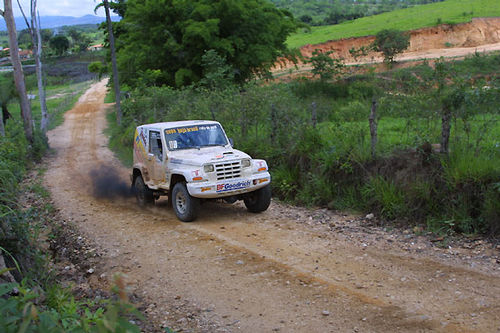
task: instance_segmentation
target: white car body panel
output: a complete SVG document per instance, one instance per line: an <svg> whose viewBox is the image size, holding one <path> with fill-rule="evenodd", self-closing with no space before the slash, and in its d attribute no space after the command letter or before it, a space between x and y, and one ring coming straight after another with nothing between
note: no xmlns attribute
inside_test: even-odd
<svg viewBox="0 0 500 333"><path fill-rule="evenodd" d="M170 122L150 124L137 127L134 138L134 168L140 171L146 185L152 190L169 192L172 177L181 175L185 180L189 194L194 197L212 199L238 195L254 191L269 184L271 179L266 161L258 159L252 159L248 154L232 148L224 132L227 145L193 148L178 150L170 150L166 141L165 130L173 130L189 126L196 128L200 126L221 125L217 122L213 121L194 120L190 121ZM158 139L158 132L161 138L161 152L152 152L151 142ZM215 171L205 172L204 165L213 165ZM242 166L242 160L250 160L250 165L246 167Z"/></svg>

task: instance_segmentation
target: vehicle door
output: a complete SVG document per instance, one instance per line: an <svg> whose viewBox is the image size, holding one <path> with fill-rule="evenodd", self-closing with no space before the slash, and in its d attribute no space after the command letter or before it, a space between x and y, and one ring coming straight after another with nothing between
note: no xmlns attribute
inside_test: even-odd
<svg viewBox="0 0 500 333"><path fill-rule="evenodd" d="M148 137L148 156L147 161L148 165L148 169L150 172L152 183L157 186L165 182L165 167L164 169L165 152L161 136L161 131L157 130L149 130Z"/></svg>

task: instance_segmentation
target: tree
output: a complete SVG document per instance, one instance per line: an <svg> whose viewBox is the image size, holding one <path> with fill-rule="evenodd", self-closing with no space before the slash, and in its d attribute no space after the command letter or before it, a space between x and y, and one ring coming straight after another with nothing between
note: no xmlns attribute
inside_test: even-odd
<svg viewBox="0 0 500 333"><path fill-rule="evenodd" d="M304 14L305 15L301 15L299 19L302 22L307 24L311 24L313 20L313 19L310 15Z"/></svg>
<svg viewBox="0 0 500 333"><path fill-rule="evenodd" d="M82 33L75 28L76 27L72 27L67 31L67 35L72 39L73 43L74 44L78 42L82 36Z"/></svg>
<svg viewBox="0 0 500 333"><path fill-rule="evenodd" d="M0 136L5 136L4 126L7 120L11 116L8 110L8 106L9 102L13 100L16 96L15 86L12 78L5 75L0 75L0 105L1 109L0 116Z"/></svg>
<svg viewBox="0 0 500 333"><path fill-rule="evenodd" d="M392 29L384 29L377 33L375 39L374 43L372 45L375 51L382 52L384 56L385 61L392 64L394 61L394 57L408 48L409 44L410 36L407 34L398 30Z"/></svg>
<svg viewBox="0 0 500 333"><path fill-rule="evenodd" d="M19 50L16 33L16 27L13 15L11 0L4 0L4 11L0 10L0 13L5 19L9 36L10 56L13 68L15 85L18 93L20 102L21 114L23 121L25 136L27 140L31 145L34 142L31 107L27 95L23 71L19 54Z"/></svg>
<svg viewBox="0 0 500 333"><path fill-rule="evenodd" d="M92 41L90 38L83 33L77 30L77 29L73 27L69 29L68 34L72 41L72 48L73 48L75 52L81 52L85 51Z"/></svg>
<svg viewBox="0 0 500 333"><path fill-rule="evenodd" d="M63 55L68 49L70 45L70 43L67 37L62 35L56 35L50 39L49 45L56 53L59 56Z"/></svg>
<svg viewBox="0 0 500 333"><path fill-rule="evenodd" d="M113 11L116 14L123 18L125 14L126 10L126 4L127 0L113 0L110 2L109 0L108 3L109 9ZM94 11L96 12L99 8L104 7L104 2L100 2L95 8Z"/></svg>
<svg viewBox="0 0 500 333"><path fill-rule="evenodd" d="M40 32L41 33L42 45L44 44L48 44L53 35L53 31L50 29L41 29Z"/></svg>
<svg viewBox="0 0 500 333"><path fill-rule="evenodd" d="M244 82L253 76L267 73L278 57L289 54L285 43L288 35L296 29L297 23L288 12L278 9L266 0L221 0L217 1L201 0L181 0L175 1L153 0L148 1L128 0L124 19L121 23L125 30L118 38L118 64L123 81L132 86L136 84L136 78L149 69L162 71L158 84L165 84L173 86L185 86L199 81L203 76L202 58L206 50L212 50L225 59L235 72L235 81Z"/></svg>
<svg viewBox="0 0 500 333"><path fill-rule="evenodd" d="M32 40L30 34L29 29L22 29L18 34L18 44L22 46L21 47L31 48L32 46Z"/></svg>
<svg viewBox="0 0 500 333"><path fill-rule="evenodd" d="M106 68L101 61L96 61L91 63L90 63L88 67L89 72L93 73L97 75L100 80L101 78L104 73L105 74L107 69Z"/></svg>
<svg viewBox="0 0 500 333"><path fill-rule="evenodd" d="M219 56L215 50L209 50L202 56L203 78L199 81L200 85L205 87L211 90L223 89L231 84L234 77L234 71L232 67L228 65L226 59L223 57Z"/></svg>
<svg viewBox="0 0 500 333"><path fill-rule="evenodd" d="M18 4L26 23L33 47L33 52L35 60L35 64L40 105L42 118L41 119L41 129L43 133L46 133L49 122L49 118L46 100L45 90L43 82L43 75L41 57L42 59L42 37L39 22L39 18L37 18L37 0L31 0L30 6L31 22L29 22L19 1L17 0Z"/></svg>
<svg viewBox="0 0 500 333"><path fill-rule="evenodd" d="M323 52L319 49L315 49L312 54L312 56L306 62L312 64L313 68L311 72L316 76L319 76L321 81L326 81L339 74L340 74L344 66L342 59L337 58L333 58L330 56L334 51Z"/></svg>
<svg viewBox="0 0 500 333"><path fill-rule="evenodd" d="M112 68L113 80L113 84L115 92L116 110L116 116L117 124L120 124L122 115L121 106L121 102L120 89L118 68L117 63L115 43L115 40L113 32L113 27L110 15L110 6L108 0L102 0L104 1L93 10L97 11L100 6L104 6L106 17L106 22L109 42L110 44L111 56ZM126 7L117 7L121 9ZM125 6L124 2L122 6Z"/></svg>

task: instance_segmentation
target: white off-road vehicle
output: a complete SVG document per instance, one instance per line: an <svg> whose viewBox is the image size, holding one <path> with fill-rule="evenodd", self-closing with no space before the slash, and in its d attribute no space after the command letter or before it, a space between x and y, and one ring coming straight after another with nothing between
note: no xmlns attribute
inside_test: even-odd
<svg viewBox="0 0 500 333"><path fill-rule="evenodd" d="M196 219L201 202L208 199L223 199L230 203L243 199L248 210L255 213L264 211L270 206L271 194L270 185L271 177L265 160L253 159L247 154L232 147L232 143L227 137L220 123L213 121L194 120L190 121L167 122L143 125L136 128L134 140L132 184L139 205L143 206L153 204L161 195L168 195L177 216L181 221L188 222Z"/></svg>

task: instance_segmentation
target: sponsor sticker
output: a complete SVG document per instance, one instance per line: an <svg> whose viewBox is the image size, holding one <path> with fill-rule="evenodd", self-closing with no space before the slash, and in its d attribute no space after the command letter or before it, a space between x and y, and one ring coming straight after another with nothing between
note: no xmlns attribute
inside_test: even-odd
<svg viewBox="0 0 500 333"><path fill-rule="evenodd" d="M175 164L181 164L185 162L182 159L172 158L170 159L170 163Z"/></svg>
<svg viewBox="0 0 500 333"><path fill-rule="evenodd" d="M147 141L144 133L144 129L142 127L141 129L140 135L142 142L142 143L144 146L145 148L147 144Z"/></svg>
<svg viewBox="0 0 500 333"><path fill-rule="evenodd" d="M177 149L178 145L176 140L173 140L169 141L169 147L172 151L172 149Z"/></svg>
<svg viewBox="0 0 500 333"><path fill-rule="evenodd" d="M134 149L140 161L142 161L142 155L144 155L146 154L145 145L142 139L143 139L143 133L141 128L141 132L138 132L138 130L136 128L135 137L136 135Z"/></svg>
<svg viewBox="0 0 500 333"><path fill-rule="evenodd" d="M247 181L241 181L233 183L229 183L217 184L217 187L216 192L220 193L225 192L238 190L247 188L251 185L251 181L249 180L245 180Z"/></svg>

